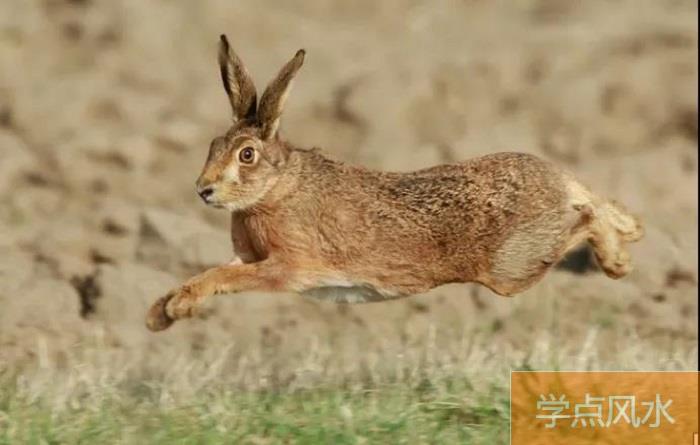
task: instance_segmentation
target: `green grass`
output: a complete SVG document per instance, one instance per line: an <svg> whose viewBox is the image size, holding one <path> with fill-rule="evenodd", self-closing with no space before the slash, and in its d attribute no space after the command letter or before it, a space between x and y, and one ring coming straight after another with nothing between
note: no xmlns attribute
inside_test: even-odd
<svg viewBox="0 0 700 445"><path fill-rule="evenodd" d="M504 388L492 387L485 392L475 393L468 381L425 382L412 386L398 383L369 389L328 388L287 392L238 392L221 388L209 390L184 403L166 400L154 389L123 389L104 396L70 400L64 408L56 409L49 399L40 395L34 400L18 397L11 382L0 386L0 444L105 444L114 443L137 444L264 444L290 443L297 444L417 444L444 444L448 443L493 444L508 443L508 391Z"/></svg>

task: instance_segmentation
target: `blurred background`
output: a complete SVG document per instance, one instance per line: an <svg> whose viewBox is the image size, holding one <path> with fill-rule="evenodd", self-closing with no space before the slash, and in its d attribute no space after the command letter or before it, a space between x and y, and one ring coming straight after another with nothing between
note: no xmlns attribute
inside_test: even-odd
<svg viewBox="0 0 700 445"><path fill-rule="evenodd" d="M507 387L510 369L576 369L688 370L697 368L697 295L698 65L697 2L691 0L487 1L481 0L223 1L6 0L0 3L0 370L8 395L34 403L41 398L60 413L77 400L108 393L118 396L144 386L158 392L157 403L178 403L216 386L251 391L292 391L316 387L379 388L385 383L464 378L474 387ZM144 317L148 305L190 275L231 259L227 213L204 207L193 190L211 139L228 129L231 112L217 71L216 45L220 33L226 33L261 90L298 48L305 48L308 56L288 101L281 125L282 136L303 147L318 146L334 158L375 168L404 171L500 151L532 152L570 169L596 192L621 201L645 223L646 237L631 248L636 270L620 282L607 279L583 250L575 254L532 289L510 300L474 285L449 285L420 296L392 302L354 306L328 305L290 294L247 293L213 298L198 319L181 322L157 336L145 330ZM6 406L5 422L17 420Z"/></svg>

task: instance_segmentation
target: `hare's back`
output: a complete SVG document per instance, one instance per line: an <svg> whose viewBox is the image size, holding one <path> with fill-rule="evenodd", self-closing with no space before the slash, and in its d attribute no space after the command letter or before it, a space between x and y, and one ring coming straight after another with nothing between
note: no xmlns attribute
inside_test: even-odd
<svg viewBox="0 0 700 445"><path fill-rule="evenodd" d="M430 245L435 257L431 260L450 263L455 267L452 272L468 270L475 275L481 267L488 268L495 253L510 239L522 239L528 241L523 248L547 251L556 247L564 237L566 229L567 196L564 177L561 170L552 164L529 154L517 153L497 153L476 158L457 164L443 165L398 176L382 185L383 194L402 221L410 221L415 231L400 244L402 256L412 250L424 254L426 245ZM516 235L525 231L529 233L527 238ZM416 243L414 250L409 243Z"/></svg>
<svg viewBox="0 0 700 445"><path fill-rule="evenodd" d="M382 188L389 200L414 213L417 218L438 216L452 227L459 221L475 230L491 230L536 217L544 211L550 211L564 206L566 197L564 177L561 170L552 164L533 155L507 152L487 155L471 159L462 163L443 165L396 176L393 180L382 184Z"/></svg>

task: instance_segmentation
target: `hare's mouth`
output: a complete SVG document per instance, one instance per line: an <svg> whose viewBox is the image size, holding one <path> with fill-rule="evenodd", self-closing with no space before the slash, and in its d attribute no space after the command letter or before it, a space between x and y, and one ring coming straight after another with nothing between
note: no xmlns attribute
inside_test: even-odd
<svg viewBox="0 0 700 445"><path fill-rule="evenodd" d="M210 207L217 208L221 209L226 207L226 203L215 197L211 197L207 199L204 199L205 204Z"/></svg>
<svg viewBox="0 0 700 445"><path fill-rule="evenodd" d="M215 186L210 186L197 190L197 193L207 206L218 208L224 208L225 204L220 198L217 193Z"/></svg>
<svg viewBox="0 0 700 445"><path fill-rule="evenodd" d="M230 210L239 208L238 206L226 200L216 196L213 196L208 199L204 200L206 205L213 208Z"/></svg>

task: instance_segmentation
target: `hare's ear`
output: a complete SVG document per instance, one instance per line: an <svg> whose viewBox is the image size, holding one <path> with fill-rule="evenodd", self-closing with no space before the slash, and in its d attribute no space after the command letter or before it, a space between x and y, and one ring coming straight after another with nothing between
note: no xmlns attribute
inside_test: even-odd
<svg viewBox="0 0 700 445"><path fill-rule="evenodd" d="M286 99L291 88L291 84L294 77L302 65L304 60L305 52L303 49L298 51L294 57L283 67L274 80L268 85L261 98L259 109L257 115L262 131L262 136L263 140L268 140L276 136L280 118Z"/></svg>
<svg viewBox="0 0 700 445"><path fill-rule="evenodd" d="M240 59L230 46L226 36L222 34L220 38L218 55L218 59L222 80L232 108L234 122L243 119L250 118L254 118L256 111L256 103L257 95L255 87L251 78Z"/></svg>

